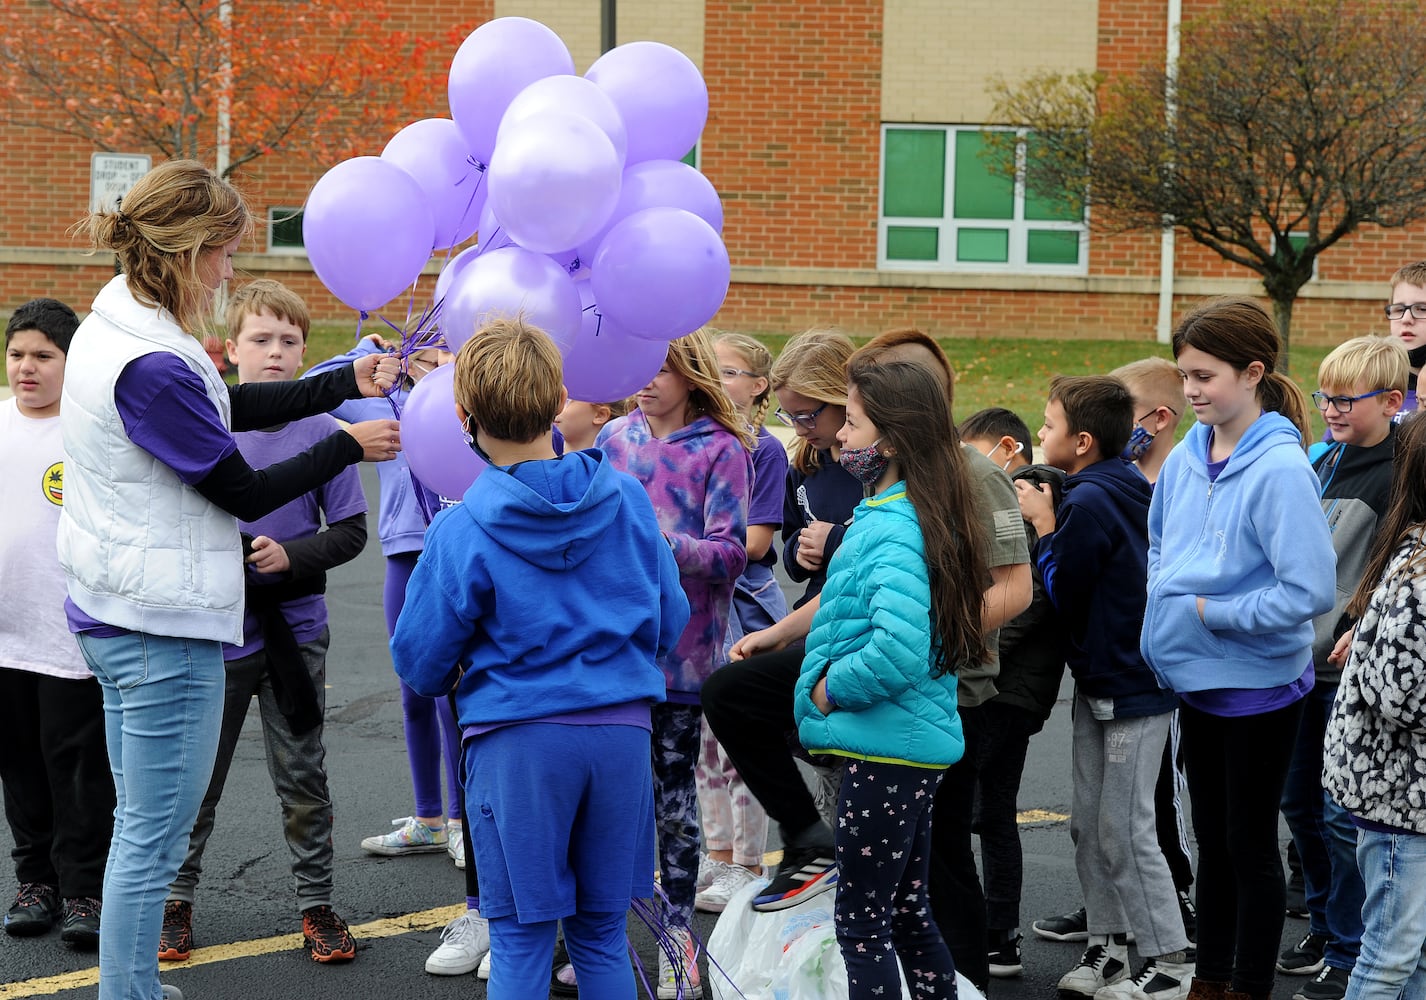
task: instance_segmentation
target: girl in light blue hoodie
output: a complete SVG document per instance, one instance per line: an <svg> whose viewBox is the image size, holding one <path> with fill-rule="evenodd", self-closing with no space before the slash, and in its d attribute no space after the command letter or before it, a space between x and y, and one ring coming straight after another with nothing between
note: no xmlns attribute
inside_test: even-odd
<svg viewBox="0 0 1426 1000"><path fill-rule="evenodd" d="M1183 743L1199 853L1197 967L1193 997L1266 998L1271 995L1284 914L1285 888L1277 845L1278 809L1303 702L1312 685L1312 620L1335 603L1335 560L1330 533L1318 499L1317 480L1303 450L1308 425L1306 400L1294 383L1274 369L1281 343L1273 319L1249 298L1209 301L1185 317L1173 333L1172 346L1197 423L1170 455L1161 472L1150 508L1148 597L1140 650L1164 683L1180 694Z"/></svg>

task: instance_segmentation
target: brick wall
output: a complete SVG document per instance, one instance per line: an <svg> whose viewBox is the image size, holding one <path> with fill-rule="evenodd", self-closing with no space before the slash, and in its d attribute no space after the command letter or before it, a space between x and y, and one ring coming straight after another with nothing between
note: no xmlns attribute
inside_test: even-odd
<svg viewBox="0 0 1426 1000"><path fill-rule="evenodd" d="M971 95L949 92L942 66L911 73L905 47L918 22L930 37L951 32L963 45L971 35L956 33L995 7L977 0L955 5L927 4L927 0L848 0L835 6L804 0L626 0L620 6L620 38L656 37L687 50L702 66L711 94L710 120L700 145L701 165L724 197L725 236L734 265L746 282L734 286L715 324L732 330L791 331L829 322L860 334L914 322L946 335L1150 338L1154 329L1158 234L1091 238L1090 278L1128 281L1116 291L1046 291L1028 278L1016 288L903 288L904 276L878 276L874 270L881 122L916 87L943 94L944 111L909 109L927 120L956 121L955 107L972 107ZM84 214L91 147L44 133L0 126L0 314L34 294L55 295L83 308L112 270L105 257L78 264L60 252L80 246L66 231ZM1385 279L1401 262L1426 256L1419 227L1409 231L1362 231L1320 260L1319 277L1324 283L1364 283L1334 299L1303 299L1294 315L1295 340L1334 340L1382 327L1377 308L1386 297ZM438 37L497 15L526 13L568 27L582 68L591 56L590 0L388 0L398 27ZM1092 17L1099 69L1122 72L1163 61L1167 0L1074 0L1073 9ZM272 206L298 205L329 165L297 152L274 153L243 168L236 179L261 219ZM1254 275L1179 237L1175 269L1179 282L1205 292L1223 286L1253 289ZM309 298L318 317L352 319L352 313L333 299L298 259L287 258L270 271ZM444 88L435 88L421 107L407 108L407 120L448 113ZM1185 17L1202 11L1214 0L1184 0ZM266 274L259 256L240 261L251 276ZM453 42L432 58L442 71L456 48ZM389 136L372 134L367 152L377 153ZM1019 11L1050 0L1005 0ZM1004 42L1026 58L1023 35ZM1193 303L1186 294L1176 301L1177 312ZM404 301L383 311L400 318ZM815 280L788 273L816 269ZM990 32L983 48L1002 43ZM47 250L56 262L32 259Z"/></svg>
<svg viewBox="0 0 1426 1000"><path fill-rule="evenodd" d="M704 73L713 101L701 151L701 167L722 195L725 213L724 237L735 266L874 267L880 150L880 92L882 3L878 0L845 0L829 18L826 5L815 0L707 0L706 9Z"/></svg>

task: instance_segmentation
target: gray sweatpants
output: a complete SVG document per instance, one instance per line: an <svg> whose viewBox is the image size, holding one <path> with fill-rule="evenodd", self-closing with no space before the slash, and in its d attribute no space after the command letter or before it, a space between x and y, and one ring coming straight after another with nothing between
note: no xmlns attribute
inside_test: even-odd
<svg viewBox="0 0 1426 1000"><path fill-rule="evenodd" d="M1188 944L1172 878L1156 836L1154 793L1172 713L1127 719L1095 720L1089 702L1076 688L1073 716L1073 787L1071 833L1075 846L1075 859L1091 936L1133 931L1141 957L1156 957L1184 949Z"/></svg>
<svg viewBox="0 0 1426 1000"><path fill-rule="evenodd" d="M284 835L291 855L299 911L330 903L333 881L332 808L325 769L322 725L295 736L278 706L270 678L265 650L225 663L226 688L219 744L213 773L189 841L187 854L167 898L192 903L202 867L202 857L214 824L216 810L251 700L256 695L261 716L269 774L282 807ZM325 660L330 636L325 630L319 637L298 647L315 687L319 708L325 711Z"/></svg>

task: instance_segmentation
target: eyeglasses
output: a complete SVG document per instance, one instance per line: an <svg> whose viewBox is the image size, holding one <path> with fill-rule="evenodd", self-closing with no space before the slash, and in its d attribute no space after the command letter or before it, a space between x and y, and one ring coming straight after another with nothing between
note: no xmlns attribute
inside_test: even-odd
<svg viewBox="0 0 1426 1000"><path fill-rule="evenodd" d="M743 376L754 378L760 377L757 373L746 370L728 367L718 369L722 380L727 381Z"/></svg>
<svg viewBox="0 0 1426 1000"><path fill-rule="evenodd" d="M776 417L785 425L791 427L800 426L809 429L813 428L819 415L829 404L824 402L814 410L805 414L791 414L779 407L775 412Z"/></svg>
<svg viewBox="0 0 1426 1000"><path fill-rule="evenodd" d="M1426 321L1426 302L1418 302L1413 304L1393 303L1384 307L1384 314L1391 320L1401 320L1409 310L1413 318Z"/></svg>
<svg viewBox="0 0 1426 1000"><path fill-rule="evenodd" d="M1347 414L1351 412L1355 402L1361 400L1377 396L1393 390L1384 388L1356 396L1330 396L1320 391L1312 392L1312 399L1318 410L1326 412L1329 403L1341 414Z"/></svg>

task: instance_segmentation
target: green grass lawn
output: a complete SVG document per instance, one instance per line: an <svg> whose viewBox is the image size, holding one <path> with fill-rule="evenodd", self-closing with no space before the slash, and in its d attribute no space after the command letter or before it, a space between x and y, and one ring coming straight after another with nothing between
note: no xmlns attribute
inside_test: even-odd
<svg viewBox="0 0 1426 1000"><path fill-rule="evenodd" d="M1003 406L1019 414L1034 433L1042 422L1043 404L1050 379L1057 374L1075 375L1105 373L1125 363L1152 355L1171 357L1168 346L1149 342L1006 339L947 339L940 342L957 370L956 413L962 417L987 406ZM308 361L315 362L349 350L354 343L355 323L317 323L309 334ZM1307 393L1316 389L1315 376L1318 365L1330 346L1293 345L1295 378ZM776 355L790 338L782 334L769 334L759 337ZM380 324L368 321L364 333L386 330ZM1320 436L1323 426L1320 416L1315 418L1316 436ZM1187 419L1179 423L1180 436L1191 424Z"/></svg>
<svg viewBox="0 0 1426 1000"><path fill-rule="evenodd" d="M947 339L939 341L957 370L955 414L962 417L987 406L1003 406L1021 415L1033 433L1040 427L1048 384L1055 374L1079 375L1105 373L1128 362L1153 355L1172 358L1169 346L1148 342L1102 341L1044 341L1006 338L993 340L971 339ZM353 342L354 324L317 324L309 337L308 359L321 360L350 349ZM1327 346L1293 345L1295 378L1308 394L1317 388L1314 377L1322 357L1332 348ZM758 335L776 356L790 337L781 334ZM1191 419L1179 422L1180 437L1191 424ZM1320 416L1315 418L1316 436L1324 429ZM369 323L365 331L374 332L378 327Z"/></svg>

